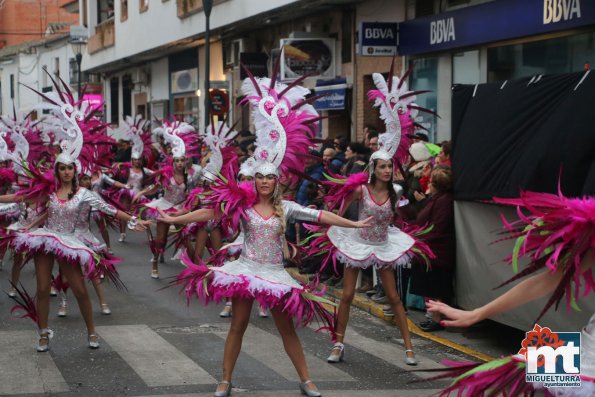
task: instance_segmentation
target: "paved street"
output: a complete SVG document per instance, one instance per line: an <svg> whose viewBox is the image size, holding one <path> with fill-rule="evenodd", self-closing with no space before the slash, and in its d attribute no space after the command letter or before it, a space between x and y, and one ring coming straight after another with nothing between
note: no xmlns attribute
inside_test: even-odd
<svg viewBox="0 0 595 397"><path fill-rule="evenodd" d="M52 298L50 325L56 334L52 340L49 355L35 352L36 335L31 321L11 318L9 312L13 302L4 295L0 300L0 395L105 396L123 395L134 396L165 395L211 396L216 380L220 378L223 346L229 320L218 317L221 306L203 307L194 301L188 308L178 288L159 289L168 284L166 277L176 275L181 269L179 262L168 259L161 271L162 279L153 281L150 277L149 250L143 233L129 234L126 243L118 243L116 234L112 234L115 252L126 259L120 267L122 278L129 290L121 292L108 285L109 301L113 312L110 316L100 315L97 300L93 295L101 349L93 351L86 347L85 328L74 299L70 294L67 318L57 318L58 298ZM299 330L312 376L325 396L347 397L364 395L385 396L424 396L434 394L444 383L423 381L430 375L409 372L410 368L403 363L404 349L396 328L354 308L347 337L346 362L333 366L325 362L331 345L326 335L314 333L312 328ZM243 349L234 374L234 396L298 396L297 376L283 349L272 320L259 318L255 307L252 320L244 340ZM419 368L434 368L441 359L470 359L455 351L415 336L413 342L420 361ZM23 272L22 281L33 292L33 267L30 263ZM0 275L2 289L7 290L10 264L6 264Z"/></svg>

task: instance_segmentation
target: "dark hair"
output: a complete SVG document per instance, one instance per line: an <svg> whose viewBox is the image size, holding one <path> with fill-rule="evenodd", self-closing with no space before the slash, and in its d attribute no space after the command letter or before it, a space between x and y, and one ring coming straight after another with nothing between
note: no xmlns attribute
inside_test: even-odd
<svg viewBox="0 0 595 397"><path fill-rule="evenodd" d="M441 144L442 151L443 151L445 155L447 155L450 159L452 150L452 145L451 141L443 141Z"/></svg>
<svg viewBox="0 0 595 397"><path fill-rule="evenodd" d="M346 148L347 148L348 144L344 136L338 136L333 139L340 141L339 142L336 146L337 148L338 146L339 151L344 152L345 152ZM333 146L335 146L334 143Z"/></svg>
<svg viewBox="0 0 595 397"><path fill-rule="evenodd" d="M75 167L75 178L74 176L71 182L71 191L68 195L68 200L72 199L76 193L78 188L78 184L76 176L76 165L72 164L72 166ZM58 164L62 164L57 162L56 163L54 169L55 176L59 181ZM71 164L64 164L67 166L71 165Z"/></svg>
<svg viewBox="0 0 595 397"><path fill-rule="evenodd" d="M351 142L346 146L348 147L355 153L365 156L369 153L369 148L366 147L366 146L359 142Z"/></svg>
<svg viewBox="0 0 595 397"><path fill-rule="evenodd" d="M392 180L388 180L390 181L387 181L387 188L391 205L391 209L393 213L393 217L396 217L397 214L396 211L398 203L398 197L396 192L394 189ZM370 185L371 185L375 184L376 180L376 176L373 172L370 181ZM375 170L378 160L378 159L375 159L373 164Z"/></svg>
<svg viewBox="0 0 595 397"><path fill-rule="evenodd" d="M430 180L435 189L440 192L448 192L452 191L453 183L452 176L452 172L450 167L446 165L438 165L434 167L431 173Z"/></svg>
<svg viewBox="0 0 595 397"><path fill-rule="evenodd" d="M368 133L368 140L370 140L370 139L379 137L379 133L378 132L374 130L370 130Z"/></svg>

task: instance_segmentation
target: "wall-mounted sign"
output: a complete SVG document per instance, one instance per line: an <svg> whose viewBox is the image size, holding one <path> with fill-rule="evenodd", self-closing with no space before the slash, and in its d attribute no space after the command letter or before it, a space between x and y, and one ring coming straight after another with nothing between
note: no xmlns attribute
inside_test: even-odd
<svg viewBox="0 0 595 397"><path fill-rule="evenodd" d="M335 77L335 39L325 38L313 38L309 39L281 39L280 44L282 49L281 72L281 80L293 80L305 75L309 74L313 77L318 77L330 79Z"/></svg>
<svg viewBox="0 0 595 397"><path fill-rule="evenodd" d="M222 90L214 89L215 90L210 90L209 94L209 98L211 106L211 114L218 116L224 116L229 110L229 98L228 93Z"/></svg>
<svg viewBox="0 0 595 397"><path fill-rule="evenodd" d="M244 69L247 68L253 76L258 77L269 77L267 64L268 62L268 58L267 54L263 53L240 53L240 63L245 66L240 68L240 79L243 80L248 77Z"/></svg>
<svg viewBox="0 0 595 397"><path fill-rule="evenodd" d="M198 88L198 72L197 68L190 69L179 71L171 73L171 93L174 94L188 92L195 92Z"/></svg>
<svg viewBox="0 0 595 397"><path fill-rule="evenodd" d="M397 41L398 23L361 22L359 33L359 54L365 56L392 56L397 54Z"/></svg>
<svg viewBox="0 0 595 397"><path fill-rule="evenodd" d="M498 0L426 17L403 22L399 24L399 55L410 55L440 51L505 40L586 26L595 25L595 0Z"/></svg>
<svg viewBox="0 0 595 397"><path fill-rule="evenodd" d="M101 111L103 110L103 96L100 94L84 94L83 97L83 102L87 102L89 103L91 108Z"/></svg>

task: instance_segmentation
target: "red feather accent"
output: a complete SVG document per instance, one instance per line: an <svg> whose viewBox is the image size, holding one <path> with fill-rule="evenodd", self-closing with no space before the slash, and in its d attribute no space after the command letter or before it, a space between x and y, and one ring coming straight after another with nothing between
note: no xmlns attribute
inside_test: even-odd
<svg viewBox="0 0 595 397"><path fill-rule="evenodd" d="M37 310L35 299L31 296L21 284L20 288L16 285L11 282L12 287L16 290L17 294L13 299L17 302L11 309L11 316L20 311L24 311L21 315L16 315L16 317L21 318L28 318L32 320L37 326L39 329L39 316Z"/></svg>
<svg viewBox="0 0 595 397"><path fill-rule="evenodd" d="M257 195L252 182L242 182L238 183L233 177L226 179L217 179L211 187L213 193L209 196L209 200L217 216L222 217L222 229L229 228L233 230L237 230L241 219L245 217L245 210L252 207L256 203Z"/></svg>
<svg viewBox="0 0 595 397"><path fill-rule="evenodd" d="M330 175L324 174L327 180L322 182L322 184L328 187L328 192L326 195L325 200L329 206L330 210L337 208L339 205L339 213L343 212L345 203L358 188L368 182L368 174L364 172L352 174L347 177L344 177L340 175L329 172Z"/></svg>

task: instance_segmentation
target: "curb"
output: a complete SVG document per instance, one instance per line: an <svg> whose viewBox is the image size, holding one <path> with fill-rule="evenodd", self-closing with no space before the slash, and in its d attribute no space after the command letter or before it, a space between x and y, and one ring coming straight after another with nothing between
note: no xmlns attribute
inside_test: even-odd
<svg viewBox="0 0 595 397"><path fill-rule="evenodd" d="M490 361L496 359L493 357L443 337L421 330L408 316L407 321L410 332L416 335L448 347L483 361ZM383 311L383 304L379 304L374 302L361 293L356 293L353 300L352 305L376 317L393 324L393 317L385 315ZM308 275L299 273L298 268L286 268L286 271L295 279L303 283L307 283L311 280ZM342 295L342 289L335 288L331 286L325 286L327 295L334 300L340 299Z"/></svg>

